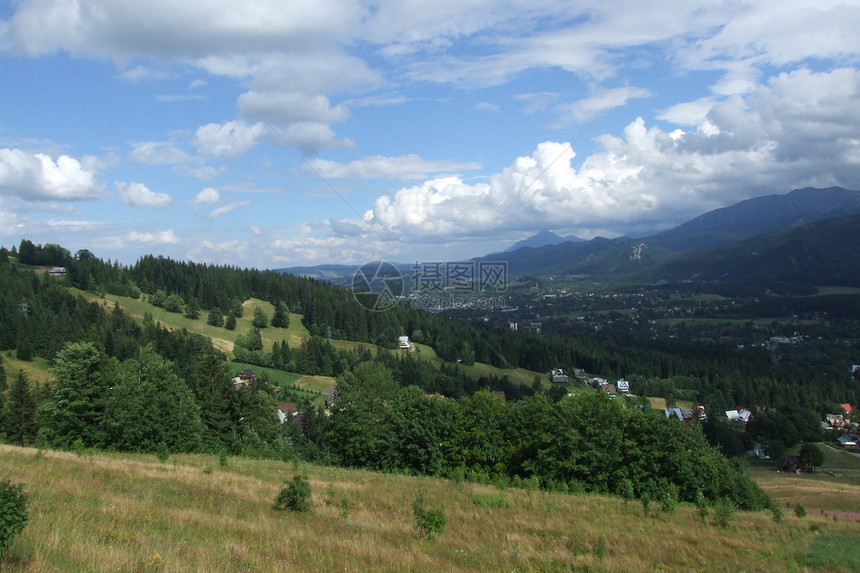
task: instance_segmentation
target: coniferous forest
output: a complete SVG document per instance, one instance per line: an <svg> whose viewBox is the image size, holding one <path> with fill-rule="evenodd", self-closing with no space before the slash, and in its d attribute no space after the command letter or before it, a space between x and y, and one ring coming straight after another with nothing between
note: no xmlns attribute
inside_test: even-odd
<svg viewBox="0 0 860 573"><path fill-rule="evenodd" d="M645 340L612 340L585 335L520 333L397 305L387 312L368 312L348 290L310 279L280 273L191 263L146 255L131 267L105 261L85 249L73 254L59 246L23 242L11 250L0 249L0 357L13 351L17 360L47 359L52 375L49 383L33 384L24 373L0 362L0 436L5 442L69 449L96 448L126 451L198 451L311 462L573 492L588 491L693 501L701 494L710 499L729 498L740 508L762 509L770 502L735 457L754 438L782 451L798 441L821 438L820 415L840 403L858 403L857 385L850 376L834 375L819 383L812 370L776 367L768 354ZM272 303L274 317L256 316L251 331L235 331L234 359L272 369L337 378L336 399L306 404L300 424L279 422L273 390L260 381L239 389L234 386L226 354L205 337L158 323L149 315L134 318L119 306L88 302L83 293L143 298L153 305L225 329L235 328L244 301L254 298ZM643 395L676 394L716 411L742 402L767 408L742 436L718 420L687 426L639 403L613 401L601 391L567 396L539 383L523 383L504 376L467 374L458 361L545 372L560 365L607 377L624 376L637 382ZM311 336L292 348L284 341L264 348L258 328L288 326L290 313L298 314ZM442 363L393 351L401 334L432 348ZM334 348L328 337L376 345L375 353L363 345L348 351ZM42 267L64 267L65 275L52 276Z"/></svg>

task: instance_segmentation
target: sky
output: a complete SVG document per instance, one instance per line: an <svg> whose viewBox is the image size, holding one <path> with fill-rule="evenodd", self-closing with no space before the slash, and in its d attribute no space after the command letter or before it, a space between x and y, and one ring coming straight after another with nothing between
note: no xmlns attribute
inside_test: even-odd
<svg viewBox="0 0 860 573"><path fill-rule="evenodd" d="M512 0L256 0L234 1L15 0L0 3L0 245L10 248L23 239L89 251L129 266L146 254L259 269L334 263L455 261L498 251L543 229L583 238L648 235L744 199L806 187L860 187L860 2L740 0L695 2Z"/></svg>

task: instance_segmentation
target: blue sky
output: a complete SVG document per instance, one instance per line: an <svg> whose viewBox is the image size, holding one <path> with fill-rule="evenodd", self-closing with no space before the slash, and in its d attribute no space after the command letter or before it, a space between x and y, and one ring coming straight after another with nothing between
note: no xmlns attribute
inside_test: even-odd
<svg viewBox="0 0 860 573"><path fill-rule="evenodd" d="M860 188L860 5L856 2L729 1L697 2L681 8L677 2L566 2L536 0L390 1L311 0L226 2L20 0L0 6L0 245L11 247L23 238L92 252L131 265L143 254L160 254L183 260L262 268L328 263L358 264L377 259L401 262L458 260L493 252L544 229L583 237L644 236L746 198L809 186Z"/></svg>

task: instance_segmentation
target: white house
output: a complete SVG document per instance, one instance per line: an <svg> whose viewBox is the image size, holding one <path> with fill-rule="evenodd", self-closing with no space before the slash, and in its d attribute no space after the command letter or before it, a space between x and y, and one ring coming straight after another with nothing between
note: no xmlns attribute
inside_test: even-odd
<svg viewBox="0 0 860 573"><path fill-rule="evenodd" d="M616 386L618 391L622 393L629 393L629 381L623 378L622 378L617 381Z"/></svg>
<svg viewBox="0 0 860 573"><path fill-rule="evenodd" d="M409 351L411 350L411 344L410 344L408 336L400 336L399 339L399 348L400 350Z"/></svg>
<svg viewBox="0 0 860 573"><path fill-rule="evenodd" d="M729 421L737 421L741 422L745 424L752 418L752 414L748 409L741 408L741 409L726 411L726 416Z"/></svg>

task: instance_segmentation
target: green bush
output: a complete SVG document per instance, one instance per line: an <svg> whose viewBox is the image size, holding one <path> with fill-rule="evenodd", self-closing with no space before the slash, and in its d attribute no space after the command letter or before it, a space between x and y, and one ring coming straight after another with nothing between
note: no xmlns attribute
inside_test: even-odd
<svg viewBox="0 0 860 573"><path fill-rule="evenodd" d="M275 508L281 510L288 510L296 512L308 512L311 508L311 490L310 485L306 477L297 474L288 485L280 491L275 501Z"/></svg>
<svg viewBox="0 0 860 573"><path fill-rule="evenodd" d="M443 532L447 522L445 514L443 510L426 509L424 502L423 495L419 492L416 496L412 504L413 514L416 521L416 528L424 537L431 538L441 535Z"/></svg>
<svg viewBox="0 0 860 573"><path fill-rule="evenodd" d="M702 520L704 521L707 519L709 511L709 506L708 501L701 490L697 490L696 494L695 503L698 512Z"/></svg>
<svg viewBox="0 0 860 573"><path fill-rule="evenodd" d="M804 506L800 504L797 504L794 509L795 515L799 518L803 518L805 517L807 513Z"/></svg>
<svg viewBox="0 0 860 573"><path fill-rule="evenodd" d="M169 459L169 450L165 442L162 441L158 443L156 450L156 457L158 461L164 463Z"/></svg>
<svg viewBox="0 0 860 573"><path fill-rule="evenodd" d="M13 540L24 528L28 520L26 495L23 490L23 484L13 485L7 478L0 482L0 556L4 553Z"/></svg>
<svg viewBox="0 0 860 573"><path fill-rule="evenodd" d="M733 502L727 498L720 498L713 504L713 509L715 524L719 527L724 529L729 527L730 524L735 512L735 506Z"/></svg>

